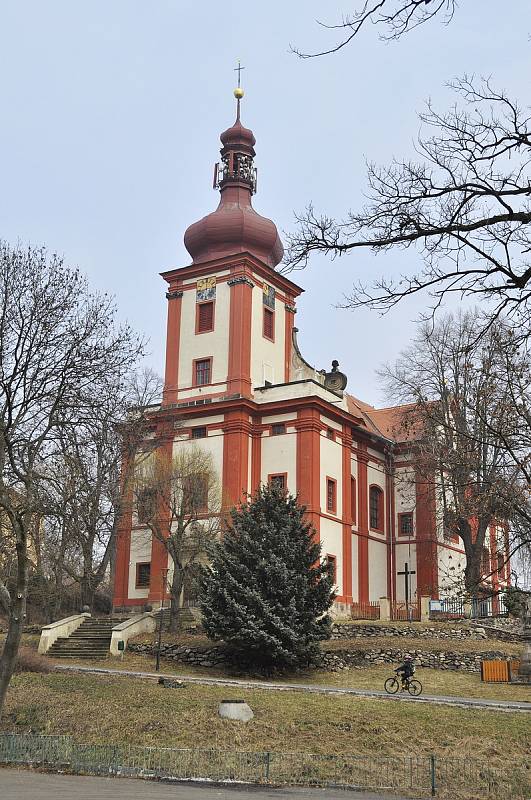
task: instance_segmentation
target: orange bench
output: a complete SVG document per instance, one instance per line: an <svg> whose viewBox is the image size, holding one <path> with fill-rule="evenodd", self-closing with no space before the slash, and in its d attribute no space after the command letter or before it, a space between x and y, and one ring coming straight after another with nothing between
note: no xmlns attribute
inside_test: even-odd
<svg viewBox="0 0 531 800"><path fill-rule="evenodd" d="M484 682L511 682L511 674L517 674L520 666L520 661L515 659L510 660L489 660L481 661L481 680Z"/></svg>

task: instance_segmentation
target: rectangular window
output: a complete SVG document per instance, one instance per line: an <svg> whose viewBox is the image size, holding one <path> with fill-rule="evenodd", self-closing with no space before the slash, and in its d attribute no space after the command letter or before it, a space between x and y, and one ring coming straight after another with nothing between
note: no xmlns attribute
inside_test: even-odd
<svg viewBox="0 0 531 800"><path fill-rule="evenodd" d="M274 342L274 312L264 306L263 309L263 336Z"/></svg>
<svg viewBox="0 0 531 800"><path fill-rule="evenodd" d="M191 516L195 514L207 512L208 508L208 480L206 475L199 473L197 474L185 476L183 480L183 509L185 513Z"/></svg>
<svg viewBox="0 0 531 800"><path fill-rule="evenodd" d="M405 536L409 537L413 536L413 512L408 512L406 513L400 513L398 516L398 530L399 536Z"/></svg>
<svg viewBox="0 0 531 800"><path fill-rule="evenodd" d="M284 490L286 489L286 477L287 479L286 473L281 473L279 474L272 474L268 476L268 481L270 485L279 489Z"/></svg>
<svg viewBox="0 0 531 800"><path fill-rule="evenodd" d="M328 439L333 440L335 440L335 432L333 428L328 427L327 430L326 434Z"/></svg>
<svg viewBox="0 0 531 800"><path fill-rule="evenodd" d="M211 359L209 358L195 361L194 379L195 377L194 386L200 386L210 384L211 380Z"/></svg>
<svg viewBox="0 0 531 800"><path fill-rule="evenodd" d="M191 438L196 439L207 438L207 430L206 426L199 426L191 428Z"/></svg>
<svg viewBox="0 0 531 800"><path fill-rule="evenodd" d="M136 581L135 586L138 590L138 588L148 588L150 585L150 572L151 566L150 561L146 563L136 563Z"/></svg>
<svg viewBox="0 0 531 800"><path fill-rule="evenodd" d="M327 509L328 512L334 514L336 513L336 498L337 482L335 479L327 478L327 495L326 499Z"/></svg>
<svg viewBox="0 0 531 800"><path fill-rule="evenodd" d="M353 477L351 477L351 516L352 524L356 524L357 497L357 488L356 479Z"/></svg>
<svg viewBox="0 0 531 800"><path fill-rule="evenodd" d="M285 434L286 432L286 427L284 423L276 423L271 425L271 435L278 435Z"/></svg>
<svg viewBox="0 0 531 800"><path fill-rule="evenodd" d="M212 331L214 330L214 301L199 303L196 306L196 334Z"/></svg>
<svg viewBox="0 0 531 800"><path fill-rule="evenodd" d="M328 564L331 568L333 582L337 584L337 567L336 556L327 554L326 559Z"/></svg>
<svg viewBox="0 0 531 800"><path fill-rule="evenodd" d="M371 530L372 529L384 532L384 527L383 523L384 519L384 495L382 489L377 486L371 486L369 490L369 501L370 523Z"/></svg>

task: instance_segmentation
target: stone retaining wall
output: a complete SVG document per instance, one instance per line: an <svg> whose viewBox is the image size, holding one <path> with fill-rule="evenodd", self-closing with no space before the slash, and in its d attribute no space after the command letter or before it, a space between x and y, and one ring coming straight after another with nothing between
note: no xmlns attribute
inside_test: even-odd
<svg viewBox="0 0 531 800"><path fill-rule="evenodd" d="M487 651L479 653L433 652L421 650L408 650L397 648L374 648L354 651L350 650L328 651L323 652L321 664L314 667L334 672L346 669L367 667L372 664L400 664L406 655L412 655L416 666L446 670L460 670L468 672L480 672L480 660L496 659L505 660L508 656L500 651ZM161 644L161 656L165 659L180 663L208 668L217 667L236 667L243 668L243 664L236 664L231 660L224 646L202 647L193 647ZM131 652L154 654L155 644L128 643L128 648Z"/></svg>
<svg viewBox="0 0 531 800"><path fill-rule="evenodd" d="M350 651L328 651L323 654L323 664L324 668L333 672L351 668L363 668L372 665L390 664L397 665L402 662L406 655L411 655L416 666L427 668L446 670L458 670L475 673L480 671L480 664L482 660L505 660L508 656L500 651L487 651L479 653L458 653L450 651L434 652L415 650L374 648L370 650Z"/></svg>
<svg viewBox="0 0 531 800"><path fill-rule="evenodd" d="M390 625L373 625L369 623L361 625L333 624L331 639L352 639L370 637L396 637L419 638L450 639L456 640L461 639L483 639L487 638L485 631L480 627L471 628L465 627L428 627L422 628L411 626L394 627Z"/></svg>

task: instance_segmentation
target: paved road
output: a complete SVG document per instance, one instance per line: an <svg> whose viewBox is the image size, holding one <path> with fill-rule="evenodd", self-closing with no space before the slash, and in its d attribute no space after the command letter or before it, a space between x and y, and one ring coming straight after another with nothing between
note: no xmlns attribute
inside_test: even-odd
<svg viewBox="0 0 531 800"><path fill-rule="evenodd" d="M401 800L395 796L370 794L338 790L303 789L293 788L276 789L267 787L211 786L204 784L174 784L170 785L137 779L106 778L47 774L20 770L0 769L0 799L5 800Z"/></svg>
<svg viewBox="0 0 531 800"><path fill-rule="evenodd" d="M188 675L170 674L164 673L164 677L182 680L186 682L204 685L215 685L238 688L244 688L283 691L295 691L322 694L348 695L369 698L374 698L397 702L430 703L464 707L488 709L509 712L531 712L531 702L517 701L507 701L455 696L440 696L422 695L418 697L412 697L408 694L402 693L390 695L384 691L355 689L308 684L293 684L219 678L199 677L192 677ZM157 679L161 676L157 673L140 672L99 668L93 667L67 666L59 665L56 669L83 673L142 678L150 680Z"/></svg>

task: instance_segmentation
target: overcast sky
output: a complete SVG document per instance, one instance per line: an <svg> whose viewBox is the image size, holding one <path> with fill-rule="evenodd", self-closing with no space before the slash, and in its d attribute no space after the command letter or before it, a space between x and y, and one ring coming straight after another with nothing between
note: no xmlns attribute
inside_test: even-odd
<svg viewBox="0 0 531 800"><path fill-rule="evenodd" d="M252 4L225 0L0 0L0 238L48 246L87 274L93 287L115 295L120 315L150 339L150 364L162 373L166 312L165 285L157 273L189 263L182 236L187 226L217 206L217 195L212 189L212 168L219 155L219 133L234 121L235 60L244 64L242 121L255 132L260 187L253 204L283 231L293 228L293 213L312 201L316 208L337 216L360 205L366 185L365 160L386 163L391 157L409 157L418 128L417 114L428 97L443 111L453 102L444 82L465 73L493 76L495 84L527 104L529 96L531 15L529 0L510 0L511 13L501 13L499 0L464 0L448 28L434 20L396 43L382 44L371 26L353 45L334 56L302 61L288 51L290 44L309 50L330 46L334 37L314 21L337 22L356 0L341 3L312 0L256 0ZM362 251L336 262L317 256L309 268L292 276L306 291L299 300L297 318L303 355L320 369L336 358L349 377L348 391L368 401L383 404L374 370L383 362L394 360L414 332L414 322L427 299L403 305L384 318L371 311L344 311L336 308L356 278L408 268L418 256L412 251L376 257Z"/></svg>

